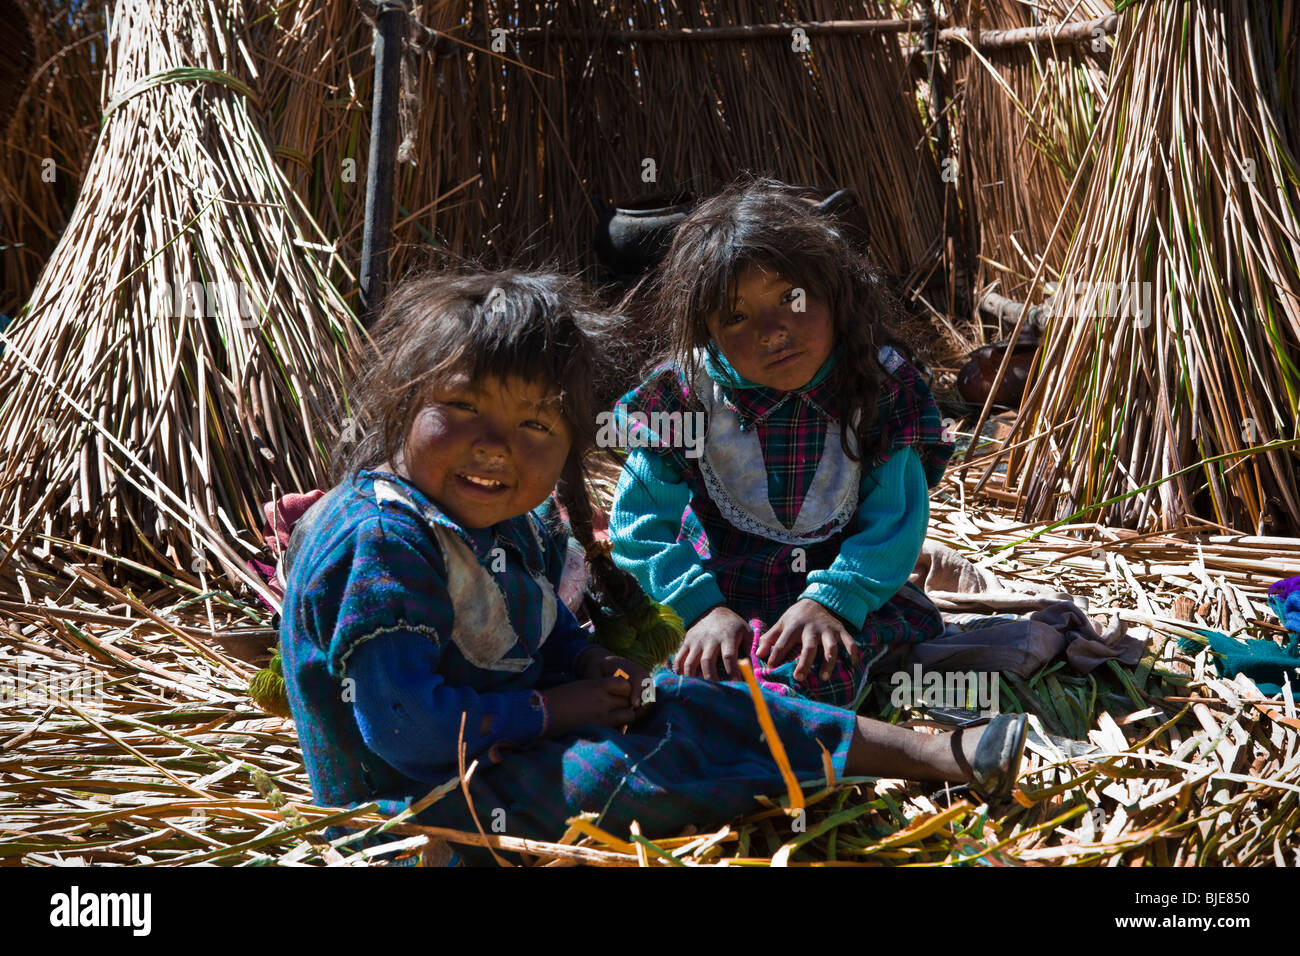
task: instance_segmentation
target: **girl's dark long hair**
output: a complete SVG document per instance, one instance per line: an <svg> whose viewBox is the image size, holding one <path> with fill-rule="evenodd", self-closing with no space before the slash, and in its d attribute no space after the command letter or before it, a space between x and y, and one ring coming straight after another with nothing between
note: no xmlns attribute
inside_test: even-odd
<svg viewBox="0 0 1300 956"><path fill-rule="evenodd" d="M875 450L865 441L877 417L880 382L886 373L878 359L879 346L891 340L902 312L872 263L849 242L839 221L816 210L803 191L769 178L740 180L698 206L679 225L668 250L651 281L642 316L660 323L660 339L668 344L666 357L693 379L697 350L717 351L706 326L706 315L731 312L739 274L750 264L774 270L812 298L822 299L829 306L839 358L830 375L844 451L856 460ZM859 455L849 441L854 412L861 412L855 437Z"/></svg>
<svg viewBox="0 0 1300 956"><path fill-rule="evenodd" d="M428 404L431 392L455 373L465 373L473 382L488 377L538 382L561 394L561 413L572 434L572 443L556 493L568 514L573 534L594 557L588 562L596 584L603 592L640 596L634 581L593 548L593 513L589 489L589 469L597 455L612 459L613 449L596 449L597 413L612 406L624 386L621 371L631 362L620 322L600 310L581 281L554 272L480 271L463 265L457 269L404 279L393 291L371 333L373 348L350 392L350 402L332 458L332 478L337 482L361 469L393 461L402 450L417 415Z"/></svg>

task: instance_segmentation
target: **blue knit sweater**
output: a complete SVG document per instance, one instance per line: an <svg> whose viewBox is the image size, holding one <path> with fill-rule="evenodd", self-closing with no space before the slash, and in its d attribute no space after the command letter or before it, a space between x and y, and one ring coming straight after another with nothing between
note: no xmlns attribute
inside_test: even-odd
<svg viewBox="0 0 1300 956"><path fill-rule="evenodd" d="M462 529L411 483L388 473L364 470L346 482L341 493L328 500L300 545L289 575L280 630L287 694L316 800L339 806L381 796L420 793L456 774L462 717L468 761L498 744L536 741L545 731L545 716L532 690L571 678L575 659L591 646L589 634L555 596L565 551L530 514L483 529ZM469 604L487 606L495 596L503 616L471 615L464 622L456 612L458 590L468 592Z"/></svg>

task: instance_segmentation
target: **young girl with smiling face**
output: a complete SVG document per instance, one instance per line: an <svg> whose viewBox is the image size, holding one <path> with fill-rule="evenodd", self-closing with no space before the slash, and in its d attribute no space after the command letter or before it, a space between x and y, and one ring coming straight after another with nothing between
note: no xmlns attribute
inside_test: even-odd
<svg viewBox="0 0 1300 956"><path fill-rule="evenodd" d="M770 180L733 187L701 205L681 223L655 278L649 306L672 342L671 357L619 403L619 410L643 413L636 420L672 422L674 413L702 416L706 422L703 455L684 456L677 435L652 434L635 420L627 425L630 448L610 519L614 561L634 575L648 594L675 609L689 628L672 666L679 674L737 678L736 658L749 656L761 681L774 690L850 707L858 702L870 661L886 645L924 640L942 633L941 615L920 590L906 582L920 553L928 521L928 494L952 452L926 384L897 351L878 343L878 323L893 313L871 267L797 191Z"/></svg>
<svg viewBox="0 0 1300 956"><path fill-rule="evenodd" d="M287 694L316 802L350 807L373 801L392 815L457 776L462 747L466 766L478 761L467 787L479 821L511 836L557 841L574 815L593 812L598 825L624 837L634 819L651 836L674 835L688 824L716 826L752 808L754 795L785 792L783 779L761 734L745 688L659 672L651 686L642 667L599 648L556 595L565 549L532 513L556 487L577 528L591 528L583 468L597 429L592 385L603 377L609 331L570 282L557 276L508 272L433 277L406 283L395 292L374 332L375 360L352 396L367 435L348 457L342 480L303 517L291 541L280 631ZM824 751L838 774L973 782L1003 792L1014 777L1024 730L1008 725L932 737L858 717L840 708L769 695L773 719L796 773L808 779L822 776ZM476 832L466 797L456 790L421 811L414 822Z"/></svg>

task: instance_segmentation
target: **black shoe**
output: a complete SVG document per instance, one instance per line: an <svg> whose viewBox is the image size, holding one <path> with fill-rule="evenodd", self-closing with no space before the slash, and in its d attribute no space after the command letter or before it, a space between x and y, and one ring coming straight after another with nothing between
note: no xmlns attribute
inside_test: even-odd
<svg viewBox="0 0 1300 956"><path fill-rule="evenodd" d="M971 767L972 779L968 789L985 802L991 804L1005 800L1010 794L1019 770L1028 730L1028 723L1026 714L1001 714L991 719L978 743Z"/></svg>

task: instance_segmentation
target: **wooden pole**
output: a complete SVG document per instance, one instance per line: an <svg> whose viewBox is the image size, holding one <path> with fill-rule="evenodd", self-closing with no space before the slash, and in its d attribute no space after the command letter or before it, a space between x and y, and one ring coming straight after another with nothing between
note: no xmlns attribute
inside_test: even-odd
<svg viewBox="0 0 1300 956"><path fill-rule="evenodd" d="M693 28L617 30L599 33L575 29L553 29L545 27L523 27L510 31L515 42L530 43L573 40L608 43L661 43L691 41L735 41L788 36L794 28L802 29L806 35L856 35L923 32L929 16L921 18L908 18L884 20L835 20ZM1116 33L1119 15L1113 13L1090 21L1079 21L1004 30L973 30L963 27L949 27L937 30L936 43L971 43L981 50L1005 49L1024 45L1053 43L1072 44L1090 41L1099 35ZM440 36L426 27L428 33Z"/></svg>
<svg viewBox="0 0 1300 956"><path fill-rule="evenodd" d="M517 28L511 31L512 38L521 42L542 42L550 40L588 40L619 43L637 42L730 41L789 36L794 28L802 29L808 36L821 35L883 34L919 31L925 22L921 19L889 19L885 20L839 20L671 29L636 29L611 31L598 34L583 30L536 27Z"/></svg>
<svg viewBox="0 0 1300 956"><path fill-rule="evenodd" d="M375 79L373 95L361 261L359 274L362 321L367 328L373 323L386 292L393 209L393 184L397 142L397 111L400 94L400 65L409 13L409 0L381 0L375 31Z"/></svg>
<svg viewBox="0 0 1300 956"><path fill-rule="evenodd" d="M925 23L922 33L924 61L929 87L929 106L934 127L935 149L943 178L944 232L943 255L947 277L946 288L947 297L946 310L951 315L954 311L958 250L961 246L956 225L956 193L947 174L955 160L951 155L950 131L946 111L947 104L946 79L939 60L937 3L932 0L931 6L926 10Z"/></svg>
<svg viewBox="0 0 1300 956"><path fill-rule="evenodd" d="M1099 36L1114 34L1118 28L1119 14L1112 13L1094 20L1001 30L979 30L973 40L971 31L963 27L952 27L939 31L938 38L940 42L960 42L969 41L981 50L989 50L1044 43L1079 43L1089 41Z"/></svg>

